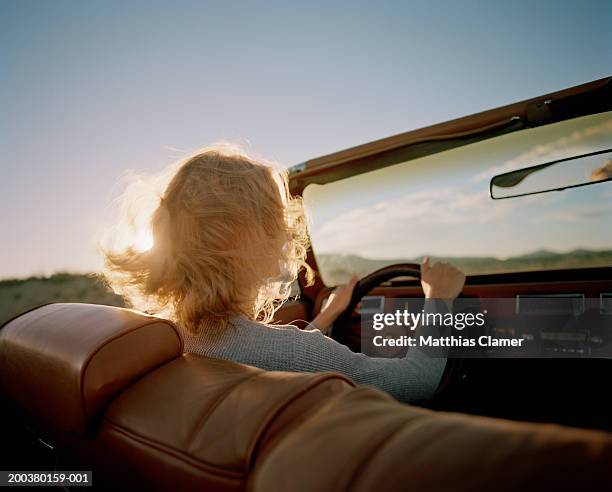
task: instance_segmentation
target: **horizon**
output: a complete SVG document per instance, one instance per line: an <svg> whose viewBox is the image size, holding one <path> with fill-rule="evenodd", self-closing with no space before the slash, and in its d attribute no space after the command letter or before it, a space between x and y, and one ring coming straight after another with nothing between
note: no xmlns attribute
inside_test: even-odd
<svg viewBox="0 0 612 492"><path fill-rule="evenodd" d="M408 257L377 257L363 256L352 253L326 253L314 254L318 257L331 257L336 256L353 257L369 261L410 260L415 260L427 257L435 259L452 259L463 260L492 259L502 262L524 258L536 254L565 255L574 254L578 252L612 254L612 247L607 249L596 249L580 247L578 248L571 248L565 251L545 249L539 249L513 256L504 257L498 256L444 256L424 254L420 254ZM87 276L96 277L100 275L101 271L81 271L60 270L47 274L38 275L34 274L26 277L10 277L0 278L0 283L18 281L25 281L35 279L49 279L55 276Z"/></svg>

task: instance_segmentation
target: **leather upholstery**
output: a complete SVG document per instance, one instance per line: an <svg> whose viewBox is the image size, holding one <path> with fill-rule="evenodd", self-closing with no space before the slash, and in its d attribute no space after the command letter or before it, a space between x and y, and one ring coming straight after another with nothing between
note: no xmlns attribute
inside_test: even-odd
<svg viewBox="0 0 612 492"><path fill-rule="evenodd" d="M96 421L114 396L139 377L156 367L182 354L182 341L172 323L126 309L82 304L51 304L28 312L6 324L0 333L0 388L30 413L48 421L61 430L84 434L92 422Z"/></svg>
<svg viewBox="0 0 612 492"><path fill-rule="evenodd" d="M181 345L171 324L132 312L95 306L61 305L12 321L0 333L0 383L3 391L35 416L47 418L42 425L60 447L80 457L83 469L93 468L95 477L107 477L114 485L151 490L243 490L258 491L391 490L515 490L528 487L561 490L580 490L610 483L612 476L612 437L607 433L434 412L398 403L377 389L357 388L341 375L269 372L235 363L184 354L177 357ZM106 380L108 384L91 384L91 362L105 348L108 354L94 365L95 381ZM84 420L92 426L90 435L65 431L79 429ZM88 396L82 398L72 386L79 377ZM78 411L76 401L100 411ZM35 391L41 391L37 406L33 404ZM163 325L152 331L148 339L148 326Z"/></svg>
<svg viewBox="0 0 612 492"><path fill-rule="evenodd" d="M263 435L277 418L295 404L301 413L307 408L302 402L305 397L314 403L353 385L341 376L330 374L308 374L269 372L247 366L195 356L185 355L148 375L123 393L110 407L103 420L98 436L101 446L115 451L104 461L109 474L123 466L139 470L138 476L145 479L145 488L160 490L187 489L196 482L204 490L240 490L245 486ZM150 476L150 468L159 472ZM123 484L124 478L117 477Z"/></svg>
<svg viewBox="0 0 612 492"><path fill-rule="evenodd" d="M337 395L312 410L308 419L294 428L285 430L271 443L260 450L251 483L251 490L276 491L353 490L357 491L388 490L434 491L439 490L533 490L585 490L609 483L612 478L612 438L606 433L573 429L556 425L538 425L458 414L435 412L398 403L379 391L361 388Z"/></svg>

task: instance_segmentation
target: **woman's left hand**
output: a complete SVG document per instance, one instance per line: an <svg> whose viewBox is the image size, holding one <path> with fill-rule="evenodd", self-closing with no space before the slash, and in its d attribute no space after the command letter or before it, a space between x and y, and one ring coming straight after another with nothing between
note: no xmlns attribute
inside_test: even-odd
<svg viewBox="0 0 612 492"><path fill-rule="evenodd" d="M354 275L348 283L337 287L330 295L324 308L315 318L313 322L324 334L328 333L331 326L342 312L344 312L350 303L355 286L358 281L358 277Z"/></svg>

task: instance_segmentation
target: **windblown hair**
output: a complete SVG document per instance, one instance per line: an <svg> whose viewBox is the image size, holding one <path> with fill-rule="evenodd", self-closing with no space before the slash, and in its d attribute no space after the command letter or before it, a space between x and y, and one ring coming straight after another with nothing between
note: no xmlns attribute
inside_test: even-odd
<svg viewBox="0 0 612 492"><path fill-rule="evenodd" d="M190 333L197 333L211 322L225 326L232 316L239 315L268 323L272 320L275 311L290 295L290 288L302 267L306 267L308 279L312 279L312 272L304 262L308 245L307 226L301 199L290 195L286 172L280 172L267 163L257 162L235 148L215 147L197 153L178 165L166 179L155 177L133 181L121 198L121 218L101 246L105 262L104 277L113 290L124 297L132 307L171 318ZM137 246L148 231L153 244ZM152 200L155 205L143 217L143 211ZM155 182L162 191L155 191Z"/></svg>

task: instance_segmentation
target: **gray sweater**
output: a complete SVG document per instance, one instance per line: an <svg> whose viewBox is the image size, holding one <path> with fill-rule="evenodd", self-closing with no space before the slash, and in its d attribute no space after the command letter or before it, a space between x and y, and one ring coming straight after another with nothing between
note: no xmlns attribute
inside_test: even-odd
<svg viewBox="0 0 612 492"><path fill-rule="evenodd" d="M411 349L404 358L376 358L353 352L345 346L326 336L316 329L302 330L292 325L267 325L236 316L225 329L208 326L198 335L183 333L186 351L199 355L227 360L254 366L271 371L316 372L329 371L342 373L358 384L374 386L390 394L400 401L409 402L428 399L433 395L439 383L447 360L442 357L431 357L416 349Z"/></svg>

